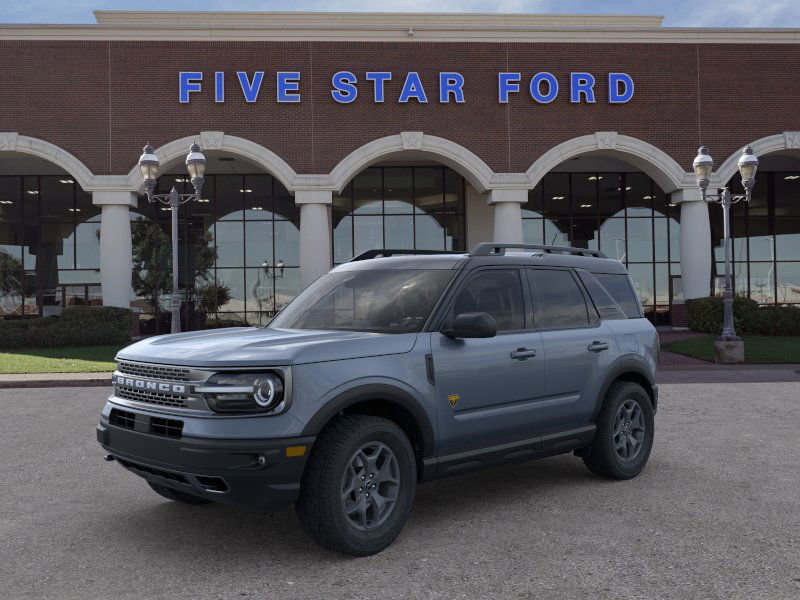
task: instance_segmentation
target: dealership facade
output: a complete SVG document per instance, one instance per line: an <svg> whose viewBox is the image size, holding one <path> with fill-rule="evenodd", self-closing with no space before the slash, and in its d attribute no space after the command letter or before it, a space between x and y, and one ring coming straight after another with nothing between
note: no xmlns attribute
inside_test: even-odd
<svg viewBox="0 0 800 600"><path fill-rule="evenodd" d="M751 144L761 163L751 203L738 203L732 213L733 261L737 292L765 304L800 304L800 80L800 31L787 29L686 29L661 27L661 17L524 15L285 13L162 13L98 11L92 25L0 25L0 249L0 319L53 314L74 303L131 306L139 311L145 332L163 330L159 315L169 310L170 209L145 200L137 159L148 142L161 161L158 191L191 191L183 160L193 141L199 143L208 160L201 200L179 209L179 259L184 328L202 327L210 319L261 324L319 275L365 250L377 248L464 250L483 241L568 245L599 250L627 264L647 315L658 324L681 324L683 300L720 292L724 258L721 209L701 201L691 164L700 144L709 146L716 163L710 186L741 190L736 164L744 145Z"/></svg>

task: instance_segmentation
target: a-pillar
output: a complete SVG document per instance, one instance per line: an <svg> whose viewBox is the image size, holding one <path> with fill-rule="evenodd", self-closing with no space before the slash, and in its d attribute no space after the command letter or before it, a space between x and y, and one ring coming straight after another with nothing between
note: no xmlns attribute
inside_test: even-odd
<svg viewBox="0 0 800 600"><path fill-rule="evenodd" d="M303 289L331 269L331 237L330 208L332 201L332 190L296 190L295 195L295 203L300 206L300 274Z"/></svg>
<svg viewBox="0 0 800 600"><path fill-rule="evenodd" d="M132 244L129 208L137 206L137 195L128 191L93 191L93 204L101 206L100 263L102 299L105 306L113 306L129 308L132 295L131 279L132 275Z"/></svg>
<svg viewBox="0 0 800 600"><path fill-rule="evenodd" d="M701 199L700 189L695 188L688 188L671 192L671 202L680 205L681 216L680 233L681 277L684 298L688 299L706 297L710 295L711 261L711 237L708 204Z"/></svg>
<svg viewBox="0 0 800 600"><path fill-rule="evenodd" d="M493 242L504 243L523 243L523 235L521 205L528 201L528 189L496 189L490 191L488 197L488 204L494 208Z"/></svg>

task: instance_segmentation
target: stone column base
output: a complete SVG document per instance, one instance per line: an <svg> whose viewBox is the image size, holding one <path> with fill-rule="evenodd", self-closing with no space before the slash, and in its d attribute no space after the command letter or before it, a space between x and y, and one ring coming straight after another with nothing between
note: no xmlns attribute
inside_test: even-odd
<svg viewBox="0 0 800 600"><path fill-rule="evenodd" d="M744 363L744 341L728 341L716 340L714 343L715 362L718 364L739 364Z"/></svg>

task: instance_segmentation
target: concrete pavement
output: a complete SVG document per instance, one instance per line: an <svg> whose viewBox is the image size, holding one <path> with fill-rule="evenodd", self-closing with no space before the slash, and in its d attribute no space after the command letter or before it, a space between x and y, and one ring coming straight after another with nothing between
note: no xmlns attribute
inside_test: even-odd
<svg viewBox="0 0 800 600"><path fill-rule="evenodd" d="M357 560L321 550L302 534L292 510L270 515L251 514L215 505L196 507L173 504L152 493L143 481L113 463L104 463L93 429L107 389L1 390L0 399L0 597L19 599L296 599L613 598L690 598L795 599L800 596L800 400L795 383L739 384L663 384L656 442L650 464L639 478L626 482L607 482L590 475L579 459L567 455L489 470L421 485L410 522L395 544L377 556Z"/></svg>

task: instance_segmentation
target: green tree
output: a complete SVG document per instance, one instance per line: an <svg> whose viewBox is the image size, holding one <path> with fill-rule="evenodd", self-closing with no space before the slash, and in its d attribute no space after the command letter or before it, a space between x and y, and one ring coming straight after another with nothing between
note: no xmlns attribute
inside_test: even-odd
<svg viewBox="0 0 800 600"><path fill-rule="evenodd" d="M159 298L172 292L172 251L170 238L158 223L140 217L132 225L133 268L132 277L132 285L137 294L149 302L158 319L164 310ZM217 258L217 254L212 233L206 230L197 244L192 247L189 258L190 281L202 280L207 282L198 289L208 288L213 278L211 270ZM190 295L195 294L190 288Z"/></svg>

